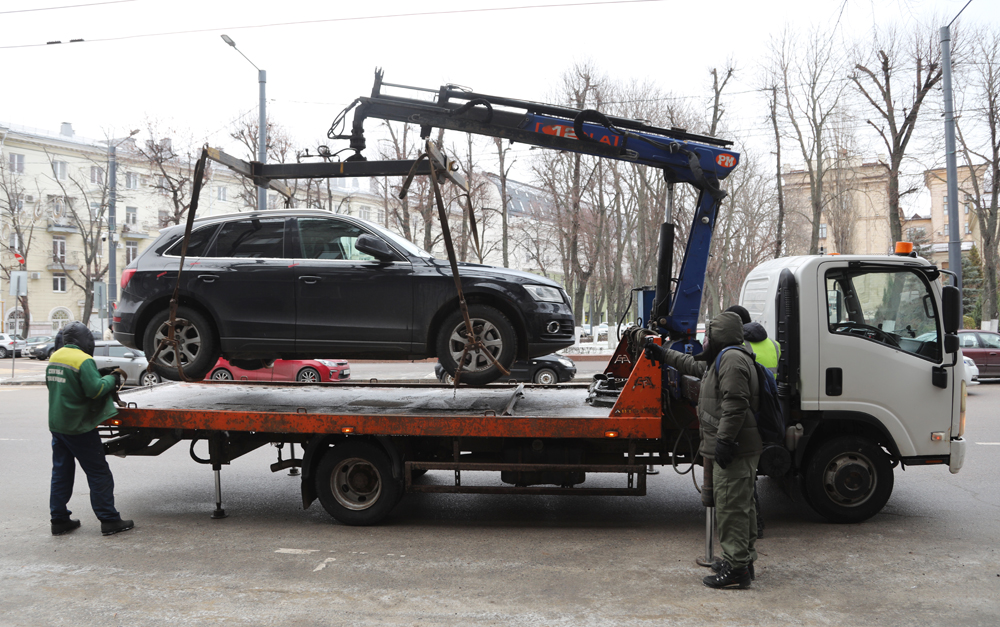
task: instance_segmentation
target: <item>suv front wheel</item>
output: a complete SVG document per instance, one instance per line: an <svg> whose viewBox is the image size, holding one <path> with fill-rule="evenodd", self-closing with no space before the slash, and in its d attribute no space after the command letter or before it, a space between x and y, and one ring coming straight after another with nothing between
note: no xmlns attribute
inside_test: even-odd
<svg viewBox="0 0 1000 627"><path fill-rule="evenodd" d="M203 379L216 363L219 356L218 342L211 325L205 316L190 307L178 306L174 327L174 336L178 343L176 347L167 344L153 361L153 355L163 339L169 336L169 309L163 311L152 318L145 331L143 346L147 358L153 366L155 372L165 379L174 380L180 379L177 367L178 361L183 368L185 375L192 379Z"/></svg>
<svg viewBox="0 0 1000 627"><path fill-rule="evenodd" d="M473 304L468 306L469 313L475 335L482 344L482 348L468 351L461 366L460 382L472 385L485 385L499 378L502 374L486 351L509 371L516 357L516 334L512 324L498 309L485 305ZM467 329L461 311L456 311L445 320L440 329L437 342L437 355L441 364L448 374L454 376L462 359L467 340Z"/></svg>

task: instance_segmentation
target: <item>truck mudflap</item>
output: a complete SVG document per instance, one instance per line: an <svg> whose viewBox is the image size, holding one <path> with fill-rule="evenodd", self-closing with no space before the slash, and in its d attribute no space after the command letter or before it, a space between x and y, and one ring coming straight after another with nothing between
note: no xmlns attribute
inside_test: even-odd
<svg viewBox="0 0 1000 627"><path fill-rule="evenodd" d="M952 438L950 445L950 454L949 469L952 474L957 474L963 466L966 450L966 441L961 437L957 438Z"/></svg>

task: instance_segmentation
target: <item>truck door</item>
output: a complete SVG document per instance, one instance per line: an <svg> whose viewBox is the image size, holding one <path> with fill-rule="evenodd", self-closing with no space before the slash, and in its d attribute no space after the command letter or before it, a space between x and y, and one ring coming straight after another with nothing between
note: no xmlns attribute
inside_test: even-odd
<svg viewBox="0 0 1000 627"><path fill-rule="evenodd" d="M816 329L819 353L819 408L824 411L849 411L867 415L880 422L894 439L904 457L920 455L948 455L949 439L932 441L932 432L947 432L951 425L956 369L951 366L955 355L945 355L943 348L943 331L937 288L920 269L850 262L832 262L818 265L819 284L827 289L820 294L820 319ZM944 388L934 385L933 370L944 367Z"/></svg>
<svg viewBox="0 0 1000 627"><path fill-rule="evenodd" d="M406 356L410 351L413 305L412 288L412 264L402 256L396 261L379 261L355 248L355 241L367 232L354 222L334 217L299 217L298 222L298 238L295 248L296 351L300 354L308 353L313 357L339 357L338 350L360 350L368 354L391 356Z"/></svg>

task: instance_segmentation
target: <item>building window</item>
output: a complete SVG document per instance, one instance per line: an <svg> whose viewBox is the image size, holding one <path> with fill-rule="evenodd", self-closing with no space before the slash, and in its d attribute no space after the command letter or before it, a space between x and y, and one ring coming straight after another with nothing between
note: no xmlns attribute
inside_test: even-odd
<svg viewBox="0 0 1000 627"><path fill-rule="evenodd" d="M385 219L386 215L385 210L380 208L378 211L378 223L384 225L385 223Z"/></svg>
<svg viewBox="0 0 1000 627"><path fill-rule="evenodd" d="M217 200L222 201L227 201L227 187L217 187Z"/></svg>
<svg viewBox="0 0 1000 627"><path fill-rule="evenodd" d="M90 182L93 184L104 184L104 170L99 166L91 166L90 171Z"/></svg>
<svg viewBox="0 0 1000 627"><path fill-rule="evenodd" d="M66 259L66 241L64 236L53 236L53 261L56 263L65 263Z"/></svg>
<svg viewBox="0 0 1000 627"><path fill-rule="evenodd" d="M20 240L16 231L11 231L8 242L9 248L13 251L20 251Z"/></svg>
<svg viewBox="0 0 1000 627"><path fill-rule="evenodd" d="M133 226L137 224L137 207L126 207L125 224Z"/></svg>
<svg viewBox="0 0 1000 627"><path fill-rule="evenodd" d="M9 163L11 172L17 174L24 174L24 169L25 157L21 154L10 153L9 158Z"/></svg>
<svg viewBox="0 0 1000 627"><path fill-rule="evenodd" d="M819 239L823 239L827 237L827 226L824 222L819 225Z"/></svg>
<svg viewBox="0 0 1000 627"><path fill-rule="evenodd" d="M365 220L371 220L371 207L363 205L360 208L359 217Z"/></svg>
<svg viewBox="0 0 1000 627"><path fill-rule="evenodd" d="M946 236L950 234L949 226L949 222L945 222L943 232Z"/></svg>
<svg viewBox="0 0 1000 627"><path fill-rule="evenodd" d="M72 320L69 312L63 308L59 308L52 312L50 316L50 321L52 325L52 331L57 332L67 325Z"/></svg>
<svg viewBox="0 0 1000 627"><path fill-rule="evenodd" d="M169 212L161 209L158 213L157 217L159 226L162 227L168 226L171 218Z"/></svg>
<svg viewBox="0 0 1000 627"><path fill-rule="evenodd" d="M126 189L138 189L139 185L139 175L134 173L126 173L125 179L126 185L125 184Z"/></svg>
<svg viewBox="0 0 1000 627"><path fill-rule="evenodd" d="M52 212L54 217L60 218L65 214L66 202L65 198L61 197L51 197Z"/></svg>
<svg viewBox="0 0 1000 627"><path fill-rule="evenodd" d="M55 273L53 276L53 291L59 293L65 293L67 289L66 275L62 273Z"/></svg>
<svg viewBox="0 0 1000 627"><path fill-rule="evenodd" d="M136 259L138 251L138 242L134 241L126 241L126 257L125 262L127 266L129 264Z"/></svg>
<svg viewBox="0 0 1000 627"><path fill-rule="evenodd" d="M965 221L964 226L964 230L965 234L971 234L972 232L968 221Z"/></svg>
<svg viewBox="0 0 1000 627"><path fill-rule="evenodd" d="M67 163L60 161L53 161L52 164L53 174L57 180L66 180L67 176Z"/></svg>

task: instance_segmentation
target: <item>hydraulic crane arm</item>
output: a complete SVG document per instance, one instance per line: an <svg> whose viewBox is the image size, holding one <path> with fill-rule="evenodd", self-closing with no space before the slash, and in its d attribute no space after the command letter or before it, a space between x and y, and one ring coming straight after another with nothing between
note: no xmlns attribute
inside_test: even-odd
<svg viewBox="0 0 1000 627"><path fill-rule="evenodd" d="M429 137L432 127L501 138L515 142L629 162L661 169L668 183L688 182L699 190L698 202L676 288L672 294L656 294L657 309L652 316L662 330L674 337L691 337L696 329L713 229L721 201L726 195L718 183L729 175L739 162L739 154L731 149L732 142L689 133L682 129L654 127L640 120L608 116L594 110L584 110L482 94L446 85L436 90L384 83L382 71L377 71L371 97L360 97L337 118L328 134L329 139L348 139L355 153L348 161L365 161L361 153L366 147L364 124L366 119L375 118L419 125L424 138ZM674 225L665 223L661 240L657 286L670 285ZM435 95L432 100L383 94L383 87ZM350 134L338 134L337 129L355 104L356 109Z"/></svg>

